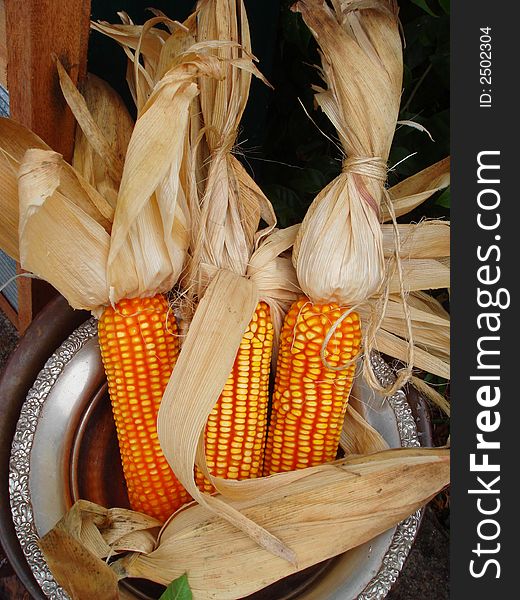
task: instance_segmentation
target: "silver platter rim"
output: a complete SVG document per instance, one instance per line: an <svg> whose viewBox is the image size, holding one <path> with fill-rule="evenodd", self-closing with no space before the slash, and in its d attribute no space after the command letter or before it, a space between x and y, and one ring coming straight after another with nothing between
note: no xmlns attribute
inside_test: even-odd
<svg viewBox="0 0 520 600"><path fill-rule="evenodd" d="M9 491L11 512L17 537L30 569L45 595L52 600L71 600L54 578L37 543L39 537L35 525L29 485L30 457L38 419L46 398L54 384L67 364L88 341L97 335L97 319L91 318L75 330L47 361L28 393L21 410L12 444L9 468ZM383 558L380 568L355 600L383 600L398 577L413 544L421 519L420 509L396 526L390 545ZM394 395L386 398L395 414L402 447L420 447L419 435L412 411L403 392L399 391ZM376 374L382 385L387 386L395 380L392 370L377 353L372 353L371 360Z"/></svg>

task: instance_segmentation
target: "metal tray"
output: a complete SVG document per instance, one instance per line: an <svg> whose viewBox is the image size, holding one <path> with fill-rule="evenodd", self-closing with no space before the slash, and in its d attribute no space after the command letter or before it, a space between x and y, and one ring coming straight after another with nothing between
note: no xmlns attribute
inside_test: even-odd
<svg viewBox="0 0 520 600"><path fill-rule="evenodd" d="M30 569L46 596L56 600L64 600L69 597L53 578L35 541L50 529L79 497L107 506L129 507L120 463L116 437L97 340L97 322L92 318L74 331L45 364L23 404L13 440L10 463L9 487L11 510L17 537ZM355 600L372 600L384 598L395 581L406 559L418 529L421 515L420 510L395 528L338 557L281 581L248 598L258 600ZM352 401L369 422L381 433L392 447L421 445L413 413L402 391L385 400L357 381L354 388ZM125 581L120 584L121 599L128 600L159 598L161 588L147 582ZM388 383L394 377L380 356L374 355L373 360L378 376L383 383Z"/></svg>

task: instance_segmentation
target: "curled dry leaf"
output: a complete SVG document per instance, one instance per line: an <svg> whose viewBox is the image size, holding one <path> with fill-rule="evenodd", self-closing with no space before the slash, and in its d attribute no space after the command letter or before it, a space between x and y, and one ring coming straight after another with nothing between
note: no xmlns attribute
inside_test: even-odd
<svg viewBox="0 0 520 600"><path fill-rule="evenodd" d="M38 148L44 150L51 150L41 139L32 132L15 121L1 117L0 122L0 185L2 192L0 196L0 209L2 216L0 220L0 248L15 260L19 261L19 238L18 234L19 208L17 174L20 164L27 150L31 148Z"/></svg>
<svg viewBox="0 0 520 600"><path fill-rule="evenodd" d="M53 529L40 540L38 544L44 555L45 559L57 582L68 594L72 600L84 600L88 598L95 598L99 600L119 600L118 585L118 578L115 572L102 560L87 550L83 544L70 534L61 529Z"/></svg>
<svg viewBox="0 0 520 600"><path fill-rule="evenodd" d="M128 550L143 553L147 553L153 551L161 523L150 517L124 509L108 509L87 501L78 500L57 524L38 543L55 578L73 600L83 600L97 597L101 600L114 600L119 598L117 583L119 578L103 559Z"/></svg>
<svg viewBox="0 0 520 600"><path fill-rule="evenodd" d="M447 187L450 183L450 156L442 160L397 184L388 190L396 217L401 216L411 211L429 198L436 192ZM382 217L384 221L390 221L391 217L386 206L382 206Z"/></svg>
<svg viewBox="0 0 520 600"><path fill-rule="evenodd" d="M257 546L248 536L202 506L195 505L182 510L162 531L157 549L150 554L120 560L117 569L128 576L143 577L165 584L187 572L195 600L217 599L230 600L243 597L279 579L357 546L391 527L425 503L449 482L449 450L402 449L345 460L296 472L271 476L272 486L269 492L247 501L234 501L230 504L283 540L296 553L297 565L291 564Z"/></svg>
<svg viewBox="0 0 520 600"><path fill-rule="evenodd" d="M34 149L27 151L19 170L19 188L20 216L19 220L20 260L23 268L46 280L65 296L72 307L90 310L95 312L108 303L108 288L106 278L106 263L108 256L110 236L103 226L106 220L91 200L97 193L64 162L61 156L51 151Z"/></svg>

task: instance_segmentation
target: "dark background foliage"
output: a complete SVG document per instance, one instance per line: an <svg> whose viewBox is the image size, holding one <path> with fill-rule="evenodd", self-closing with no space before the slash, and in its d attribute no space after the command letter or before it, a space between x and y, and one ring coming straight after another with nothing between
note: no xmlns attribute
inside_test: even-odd
<svg viewBox="0 0 520 600"><path fill-rule="evenodd" d="M259 59L260 68L274 86L272 91L258 81L253 82L249 104L244 117L237 146L237 152L275 206L282 227L301 220L314 195L339 173L342 156L337 146L328 139L336 140L336 132L321 111L314 109L312 83L321 84L316 68L319 58L315 42L300 16L289 9L294 0L246 0L252 33L253 51ZM389 162L389 166L398 165L389 172L390 185L447 156L449 152L449 0L400 0L400 14L405 42L403 91L400 119L416 121L427 128L434 141L424 133L406 126L398 126ZM94 32L90 45L89 69L111 82L125 98L130 108L131 102L124 79L126 58L114 42ZM151 16L142 0L93 0L92 18L117 22L117 10L125 9L138 24ZM449 216L449 190L434 197L410 218ZM183 20L193 7L193 0L155 0L152 4L177 20Z"/></svg>
<svg viewBox="0 0 520 600"><path fill-rule="evenodd" d="M260 173L260 180L267 194L275 205L283 226L299 221L315 194L339 173L342 155L336 146L323 133L333 140L337 139L334 129L320 110L314 110L313 93L309 84L321 82L315 66L319 61L315 42L300 16L290 11L291 0L282 0L274 66L271 80L275 87L269 108L268 126L260 158L276 162L263 163ZM412 120L426 127L435 141L431 141L426 134L406 126L398 126L389 162L389 166L398 165L389 172L389 184L392 184L449 155L449 2L432 0L428 6L423 0L405 0L400 3L400 15L406 45L404 55L404 78L400 120ZM449 208L449 193L444 193L440 198L437 194L420 213L429 216L446 216ZM249 160L257 171L257 160L252 153ZM311 115L316 124L312 124L306 112Z"/></svg>

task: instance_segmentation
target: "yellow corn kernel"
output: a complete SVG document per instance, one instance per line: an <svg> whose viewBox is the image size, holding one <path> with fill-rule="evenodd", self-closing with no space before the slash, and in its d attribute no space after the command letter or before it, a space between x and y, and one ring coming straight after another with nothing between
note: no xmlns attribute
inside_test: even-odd
<svg viewBox="0 0 520 600"><path fill-rule="evenodd" d="M218 401L209 417L205 432L205 446L208 469L212 475L223 478L236 479L254 478L262 475L262 466L267 424L267 415L270 365L273 345L273 330L268 304L260 302L244 335L234 363L233 369ZM211 493L212 486L197 469L196 479L198 487Z"/></svg>
<svg viewBox="0 0 520 600"><path fill-rule="evenodd" d="M320 357L321 345L331 327L345 310L333 303L314 305L306 298L302 298L292 305L282 328L273 400L273 407L265 452L264 475L316 465L335 459L339 443L340 433L355 372L354 364L339 372L327 369ZM338 326L326 348L326 358L332 364L345 364L360 351L361 337L359 318L356 313L351 313Z"/></svg>
<svg viewBox="0 0 520 600"><path fill-rule="evenodd" d="M107 377L109 391L118 438L129 499L132 509L164 521L178 508L191 498L176 478L161 451L157 435L156 422L161 399L179 352L176 319L169 313L168 303L161 294L150 298L121 300L114 308L107 307L99 320L98 329L101 354ZM118 332L116 336L110 334L114 331Z"/></svg>

